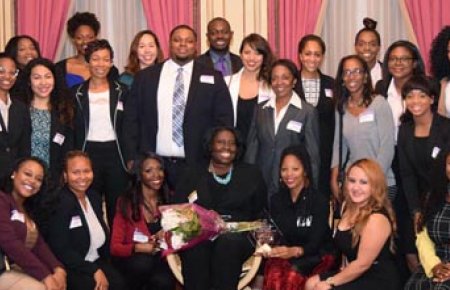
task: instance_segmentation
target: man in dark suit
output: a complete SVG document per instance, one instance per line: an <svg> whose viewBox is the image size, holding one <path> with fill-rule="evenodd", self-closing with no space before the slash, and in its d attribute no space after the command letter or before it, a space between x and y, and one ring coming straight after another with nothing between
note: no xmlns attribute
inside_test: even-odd
<svg viewBox="0 0 450 290"><path fill-rule="evenodd" d="M242 67L242 62L239 56L234 54L229 51L231 41L233 36L233 32L228 21L221 17L216 17L209 22L207 28L207 36L210 47L210 49L198 57L198 61L210 68L215 69L221 72L224 77L238 72Z"/></svg>
<svg viewBox="0 0 450 290"><path fill-rule="evenodd" d="M229 92L221 75L217 72L204 66L195 60L197 39L196 32L190 27L186 25L181 25L174 28L170 34L170 58L165 62L140 71L135 77L129 100L125 105L125 150L128 161L136 159L137 154L152 151L163 156L165 168L168 175L169 186L173 189L176 182L176 174L182 164L194 164L205 161L202 143L204 134L211 128L220 125L233 126L233 110ZM132 167L129 161L127 166Z"/></svg>

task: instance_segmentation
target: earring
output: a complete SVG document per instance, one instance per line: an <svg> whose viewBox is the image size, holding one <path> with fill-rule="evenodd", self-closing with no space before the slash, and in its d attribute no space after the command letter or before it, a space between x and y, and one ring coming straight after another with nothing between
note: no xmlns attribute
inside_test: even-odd
<svg viewBox="0 0 450 290"><path fill-rule="evenodd" d="M14 179L15 177L15 175L13 173L11 176L11 179Z"/></svg>

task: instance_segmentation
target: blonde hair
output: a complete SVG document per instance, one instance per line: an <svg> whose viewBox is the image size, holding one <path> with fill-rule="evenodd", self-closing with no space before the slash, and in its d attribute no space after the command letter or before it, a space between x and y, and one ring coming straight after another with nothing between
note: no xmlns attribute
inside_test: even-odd
<svg viewBox="0 0 450 290"><path fill-rule="evenodd" d="M387 183L383 171L377 162L369 159L361 159L352 164L347 171L347 176L354 167L357 167L364 171L368 179L368 182L371 188L371 194L368 201L364 206L357 208L357 206L351 199L348 193L347 186L347 180L344 188L345 208L357 212L354 221L354 225L352 228L352 245L354 248L359 241L362 231L366 225L371 214L375 212L381 212L386 214L392 226L391 243L391 250L393 250L393 245L392 238L395 234L396 230L396 221L393 209L390 201L387 196Z"/></svg>

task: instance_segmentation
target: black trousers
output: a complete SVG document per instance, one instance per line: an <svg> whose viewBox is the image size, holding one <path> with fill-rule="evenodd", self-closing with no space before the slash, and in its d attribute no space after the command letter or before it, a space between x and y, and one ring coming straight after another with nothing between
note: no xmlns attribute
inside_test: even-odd
<svg viewBox="0 0 450 290"><path fill-rule="evenodd" d="M115 211L117 198L126 190L129 183L129 176L122 165L117 147L115 141L111 142L88 142L86 146L86 151L89 155L92 161L94 174L93 188L105 198L108 223L111 229Z"/></svg>
<svg viewBox="0 0 450 290"><path fill-rule="evenodd" d="M243 264L254 251L253 247L247 237L247 233L230 233L228 234L223 234L213 241L208 241L198 245L193 248L180 252L180 256L182 261L182 272L184 280L184 290L235 290L237 287Z"/></svg>
<svg viewBox="0 0 450 290"><path fill-rule="evenodd" d="M113 261L117 268L119 269L126 280L127 284L129 290L173 290L175 287L175 281L171 272L165 259L158 254L154 255L140 253L136 253L131 256L126 258L120 257L115 257Z"/></svg>
<svg viewBox="0 0 450 290"><path fill-rule="evenodd" d="M95 285L96 285L93 274L91 275L77 271L66 269L67 273L67 290L94 290ZM108 281L109 285L108 290L126 290L128 289L122 276L110 263L101 259L99 259L95 262L104 273Z"/></svg>

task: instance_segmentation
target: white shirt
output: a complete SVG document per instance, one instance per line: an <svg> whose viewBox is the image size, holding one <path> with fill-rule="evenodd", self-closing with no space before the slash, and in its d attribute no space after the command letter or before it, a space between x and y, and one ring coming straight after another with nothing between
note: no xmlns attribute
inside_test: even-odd
<svg viewBox="0 0 450 290"><path fill-rule="evenodd" d="M99 258L98 249L102 247L106 240L105 233L96 215L88 198L89 197L85 197L86 205L86 210L80 201L79 201L86 220L89 231L90 237L90 244L88 252L85 257L85 261L94 262Z"/></svg>
<svg viewBox="0 0 450 290"><path fill-rule="evenodd" d="M101 142L113 141L117 139L112 125L110 113L110 94L109 89L108 91L97 93L89 92L89 126L87 139L88 141Z"/></svg>
<svg viewBox="0 0 450 290"><path fill-rule="evenodd" d="M302 110L302 106L300 98L293 90L293 93L289 101L278 113L277 115L276 110L276 97L272 97L263 107L264 108L270 107L273 108L274 120L275 136L277 132L280 124L284 117L289 106L290 105L292 105Z"/></svg>
<svg viewBox="0 0 450 290"><path fill-rule="evenodd" d="M9 114L9 110L12 103L10 97L8 93L6 103L0 100L0 113L7 129L8 129ZM0 128L0 132L4 130L3 129L1 125Z"/></svg>
<svg viewBox="0 0 450 290"><path fill-rule="evenodd" d="M157 95L158 128L156 139L156 153L162 156L180 157L184 158L185 156L184 146L180 147L172 140L172 120L173 98L175 83L178 72L179 65L170 59L163 64L161 72ZM191 81L193 66L193 61L191 61L183 66L184 92L185 104L187 101L188 94Z"/></svg>
<svg viewBox="0 0 450 290"><path fill-rule="evenodd" d="M394 79L392 79L389 86L387 93L387 96L388 94L387 100L391 108L393 115L395 127L395 141L397 141L398 131L401 124L400 119L401 115L405 112L405 105L401 95L397 92L396 87L395 89Z"/></svg>
<svg viewBox="0 0 450 290"><path fill-rule="evenodd" d="M382 69L381 65L377 60L374 66L371 70L370 72L371 76L372 84L373 88L375 88L377 82L382 79Z"/></svg>

